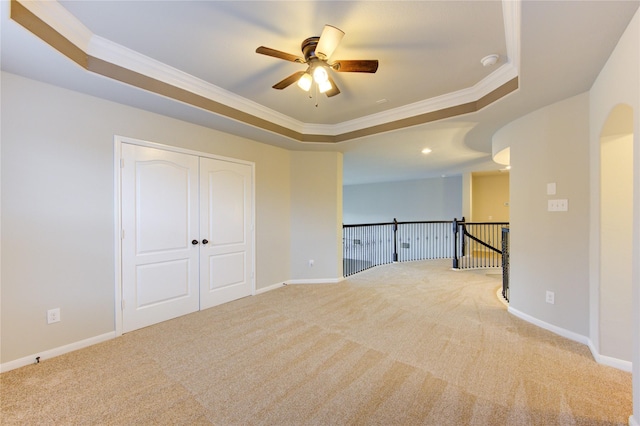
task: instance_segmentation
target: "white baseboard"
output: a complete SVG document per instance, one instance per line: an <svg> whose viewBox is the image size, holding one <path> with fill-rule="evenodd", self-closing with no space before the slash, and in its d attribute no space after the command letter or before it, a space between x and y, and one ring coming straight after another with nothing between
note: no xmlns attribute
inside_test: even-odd
<svg viewBox="0 0 640 426"><path fill-rule="evenodd" d="M254 294L255 295L261 294L270 291L275 290L284 286L291 284L331 284L340 282L344 280L344 277L336 279L313 279L309 280L305 279L293 280L288 280L285 282L278 283L265 287L256 290Z"/></svg>
<svg viewBox="0 0 640 426"><path fill-rule="evenodd" d="M587 345L590 350L592 355L597 363L615 368L623 371L630 372L632 371L632 363L628 361L622 360L599 354L592 342L591 339L587 337L551 324L531 316L509 306L508 312L521 319L566 338Z"/></svg>
<svg viewBox="0 0 640 426"><path fill-rule="evenodd" d="M261 288L256 290L254 294L256 295L268 292L282 287L286 285L284 282L282 283L280 283L274 284L270 286Z"/></svg>
<svg viewBox="0 0 640 426"><path fill-rule="evenodd" d="M629 418L629 426L640 426L640 424L639 422L635 420L633 415L632 414Z"/></svg>
<svg viewBox="0 0 640 426"><path fill-rule="evenodd" d="M303 279L289 280L288 279L287 284L331 284L338 283L344 280L344 276L339 278L314 279Z"/></svg>
<svg viewBox="0 0 640 426"><path fill-rule="evenodd" d="M58 356L99 343L110 340L116 337L115 331L97 336L52 349L0 364L0 373L8 371L36 363L36 358L39 357L41 361Z"/></svg>
<svg viewBox="0 0 640 426"><path fill-rule="evenodd" d="M508 312L519 318L531 323L537 326L550 331L561 336L580 343L587 345L589 344L589 338L585 336L579 334L562 328L538 319L511 307L508 308Z"/></svg>
<svg viewBox="0 0 640 426"><path fill-rule="evenodd" d="M588 345L591 352L594 358L598 363L618 369L624 371L628 372L632 372L632 362L611 357L605 355L601 355L596 349L593 344L590 338Z"/></svg>

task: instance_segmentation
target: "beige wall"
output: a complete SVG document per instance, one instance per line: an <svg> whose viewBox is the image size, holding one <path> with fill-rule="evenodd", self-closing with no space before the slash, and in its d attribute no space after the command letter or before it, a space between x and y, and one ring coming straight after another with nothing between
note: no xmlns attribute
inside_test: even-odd
<svg viewBox="0 0 640 426"><path fill-rule="evenodd" d="M502 128L494 137L511 142L510 198L510 308L584 338L589 335L589 238L589 187L586 183L589 179L589 99L586 93L543 108L527 115ZM547 212L548 199L568 199L568 212ZM556 183L557 194L549 197L546 192L547 183ZM545 303L546 290L555 292L555 304Z"/></svg>
<svg viewBox="0 0 640 426"><path fill-rule="evenodd" d="M113 333L115 313L114 178L114 134L254 162L255 166L256 231L256 284L258 289L280 284L292 278L292 249L317 259L320 267L332 263L327 269L322 269L323 277L338 279L342 272L338 270L337 245L341 242L336 232L338 217L342 168L341 159L335 154L318 154L319 165L331 166L331 171L314 169L314 153L306 154L303 167L293 166L292 153L286 150L27 79L2 72L1 187L2 228L1 325L2 344L0 358L1 364ZM312 249L323 255L305 252L308 246L292 242L292 223L301 223L295 216L303 212L292 208L292 198L296 203L308 201L321 193L331 212L327 230L320 221L306 228L323 236ZM61 307L61 323L46 325L46 310ZM309 181L313 183L301 201L301 183Z"/></svg>
<svg viewBox="0 0 640 426"><path fill-rule="evenodd" d="M291 187L291 277L294 283L300 281L334 282L342 277L342 154L333 152L320 153L306 152L291 152L291 168L292 172ZM308 265L313 259L313 266Z"/></svg>
<svg viewBox="0 0 640 426"><path fill-rule="evenodd" d="M632 260L632 240L633 178L633 135L605 137L601 140L600 233L600 331L600 354L606 356L631 362L632 356L631 332L632 328L632 288L631 284Z"/></svg>
<svg viewBox="0 0 640 426"><path fill-rule="evenodd" d="M472 208L471 221L476 222L509 222L509 172L497 173L476 173L472 174Z"/></svg>
<svg viewBox="0 0 640 426"><path fill-rule="evenodd" d="M590 277L591 338L597 351L601 350L600 337L601 328L600 307L600 266L601 262L600 227L601 220L600 215L601 196L600 181L601 175L600 164L601 136L612 111L621 104L627 105L633 109L633 174L632 247L632 293L631 297L632 319L631 339L632 343L633 389L633 417L629 424L640 425L640 137L640 61L640 16L637 12L601 71L590 91L590 186L592 193L592 199L590 207L590 237L591 245L589 253Z"/></svg>
<svg viewBox="0 0 640 426"><path fill-rule="evenodd" d="M640 145L638 136L640 127L640 18L637 12L589 92L542 108L507 125L494 135L494 146L510 147L511 155L511 311L535 323L588 344L597 361L623 369L633 368L633 391L634 411L629 424L640 425ZM612 113L620 104L632 108L633 136L616 135L618 145L613 147L604 126ZM601 275L614 280L622 272L607 258L622 262L622 269L631 268L631 292L624 283L615 283L625 288L610 288ZM611 228L613 222L632 221L632 232L628 241L618 241L612 233L621 231ZM546 203L549 198L565 198L569 200L569 211L565 213L545 212ZM615 177L613 169L623 165L628 169L631 162L633 174ZM545 290L556 291L555 305L544 304ZM557 183L557 195L545 196L545 185L552 182ZM614 181L601 182L602 174L627 183L616 185ZM614 165L610 163L612 156L626 155L626 159ZM617 203L622 212L611 209L612 203ZM629 273L624 272L621 281L628 281ZM623 187L626 195L615 194ZM626 360L629 354L631 340L631 363ZM630 205L628 193L632 190L633 196Z"/></svg>

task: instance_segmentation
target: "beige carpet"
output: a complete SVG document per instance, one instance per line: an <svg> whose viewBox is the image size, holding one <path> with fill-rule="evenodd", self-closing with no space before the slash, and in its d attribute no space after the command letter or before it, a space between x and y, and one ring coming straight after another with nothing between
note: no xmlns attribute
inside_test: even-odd
<svg viewBox="0 0 640 426"><path fill-rule="evenodd" d="M511 316L495 295L501 280L478 273L449 271L450 260L392 264L368 270L336 285L292 285L133 332L108 342L0 375L1 424L118 424L315 425L529 425L625 425L631 412L631 374L596 364L585 346L567 340Z"/></svg>

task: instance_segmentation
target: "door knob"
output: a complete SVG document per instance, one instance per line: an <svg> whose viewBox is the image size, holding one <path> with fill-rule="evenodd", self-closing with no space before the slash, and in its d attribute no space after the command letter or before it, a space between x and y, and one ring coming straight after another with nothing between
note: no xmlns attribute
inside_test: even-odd
<svg viewBox="0 0 640 426"><path fill-rule="evenodd" d="M207 239L203 239L202 244L207 244L208 242L208 240Z"/></svg>
<svg viewBox="0 0 640 426"><path fill-rule="evenodd" d="M195 245L199 244L198 243L198 240L194 240L196 239L192 240L192 244Z"/></svg>

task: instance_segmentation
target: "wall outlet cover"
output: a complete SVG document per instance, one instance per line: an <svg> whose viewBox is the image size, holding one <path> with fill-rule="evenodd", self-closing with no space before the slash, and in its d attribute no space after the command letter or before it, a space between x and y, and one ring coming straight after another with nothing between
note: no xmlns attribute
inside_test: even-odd
<svg viewBox="0 0 640 426"><path fill-rule="evenodd" d="M554 292L550 291L546 291L546 303L553 304L555 303L555 296Z"/></svg>
<svg viewBox="0 0 640 426"><path fill-rule="evenodd" d="M51 309L47 311L47 324L50 324L55 323L60 321L60 308L54 308L56 309Z"/></svg>

